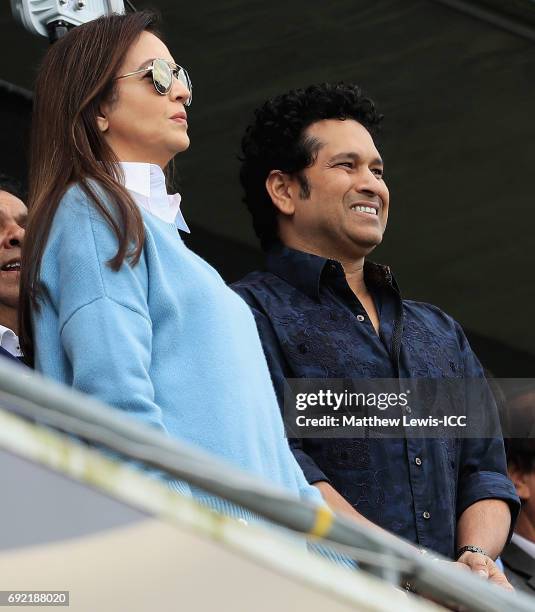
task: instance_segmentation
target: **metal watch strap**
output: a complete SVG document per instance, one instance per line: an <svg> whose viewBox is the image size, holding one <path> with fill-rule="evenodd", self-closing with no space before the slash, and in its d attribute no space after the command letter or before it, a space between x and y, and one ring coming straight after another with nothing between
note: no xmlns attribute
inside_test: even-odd
<svg viewBox="0 0 535 612"><path fill-rule="evenodd" d="M457 551L457 554L456 559L459 559L462 555L463 553L468 551L481 554L485 556L489 556L487 552L483 549L477 546L469 545L465 546L464 546Z"/></svg>

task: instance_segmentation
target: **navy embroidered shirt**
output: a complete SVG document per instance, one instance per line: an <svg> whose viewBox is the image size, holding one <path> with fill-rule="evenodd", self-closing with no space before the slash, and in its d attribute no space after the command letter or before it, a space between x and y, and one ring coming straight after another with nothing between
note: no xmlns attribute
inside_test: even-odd
<svg viewBox="0 0 535 612"><path fill-rule="evenodd" d="M283 406L284 378L406 378L483 377L483 371L460 326L450 317L432 305L401 299L397 285L388 267L366 262L364 269L365 282L375 302L380 320L379 335L375 330L365 310L346 282L342 267L338 262L278 245L268 253L266 270L251 273L233 286L253 310L279 402ZM472 504L483 499L502 499L510 505L513 526L520 504L507 474L502 438L460 439L388 439L308 438L290 440L291 447L309 482L327 481L365 517L384 528L415 543L450 557L454 557L457 518Z"/></svg>

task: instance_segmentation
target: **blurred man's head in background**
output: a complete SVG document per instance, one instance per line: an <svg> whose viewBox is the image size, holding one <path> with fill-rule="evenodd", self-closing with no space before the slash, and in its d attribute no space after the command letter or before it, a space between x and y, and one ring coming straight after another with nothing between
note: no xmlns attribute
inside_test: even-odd
<svg viewBox="0 0 535 612"><path fill-rule="evenodd" d="M19 296L21 249L24 237L27 214L27 209L23 201L24 193L19 183L13 179L0 173L0 324L10 328L16 333L16 318Z"/></svg>
<svg viewBox="0 0 535 612"><path fill-rule="evenodd" d="M509 395L504 407L503 423L509 475L521 500L522 508L515 530L519 535L535 542L535 389L528 388Z"/></svg>

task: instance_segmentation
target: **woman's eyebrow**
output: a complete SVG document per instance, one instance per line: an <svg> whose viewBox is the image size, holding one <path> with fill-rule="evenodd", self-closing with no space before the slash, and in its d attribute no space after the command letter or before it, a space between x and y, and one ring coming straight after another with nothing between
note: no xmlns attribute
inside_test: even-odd
<svg viewBox="0 0 535 612"><path fill-rule="evenodd" d="M148 67L148 65L156 59L158 58L152 58L147 60L146 60L135 70L140 70L144 68Z"/></svg>

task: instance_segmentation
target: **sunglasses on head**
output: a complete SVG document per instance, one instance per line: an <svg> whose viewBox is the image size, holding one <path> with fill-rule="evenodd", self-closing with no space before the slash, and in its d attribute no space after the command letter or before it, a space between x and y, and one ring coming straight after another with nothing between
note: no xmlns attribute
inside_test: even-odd
<svg viewBox="0 0 535 612"><path fill-rule="evenodd" d="M162 59L154 59L148 67L144 68L116 77L116 79L120 79L145 72L151 71L153 84L157 92L162 95L168 94L171 89L173 77L180 81L187 89L189 93L187 100L183 104L190 107L192 99L192 84L186 69L170 61Z"/></svg>

